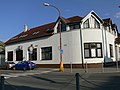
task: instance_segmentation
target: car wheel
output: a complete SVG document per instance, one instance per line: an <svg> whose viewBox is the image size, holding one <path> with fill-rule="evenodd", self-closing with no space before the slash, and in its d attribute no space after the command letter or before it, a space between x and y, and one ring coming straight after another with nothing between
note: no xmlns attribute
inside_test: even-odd
<svg viewBox="0 0 120 90"><path fill-rule="evenodd" d="M14 68L13 66L13 70L16 70L15 66Z"/></svg>
<svg viewBox="0 0 120 90"><path fill-rule="evenodd" d="M26 69L24 66L23 70L25 71Z"/></svg>
<svg viewBox="0 0 120 90"><path fill-rule="evenodd" d="M4 68L7 70L10 68L7 66Z"/></svg>

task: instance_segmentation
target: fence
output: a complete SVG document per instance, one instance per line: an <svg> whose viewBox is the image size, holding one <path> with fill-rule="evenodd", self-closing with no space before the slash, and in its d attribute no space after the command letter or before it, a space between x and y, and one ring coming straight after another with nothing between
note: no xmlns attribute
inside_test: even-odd
<svg viewBox="0 0 120 90"><path fill-rule="evenodd" d="M72 77L71 78L71 79L65 83L64 83L62 87L60 88L54 89L57 90L95 90L95 89L96 87L101 88L106 88L104 87L101 85L97 84L91 80L87 80L89 79L83 77L83 76L78 73L77 73ZM2 77L1 75L0 80L0 90L6 90L5 86L6 84L5 83L9 84L9 85L11 89L8 90L21 90L19 89L6 81L3 75ZM66 88L72 86L70 85L74 85L75 89L71 89L73 88L69 89ZM85 83L89 83L87 84L83 84L83 80ZM107 90L105 89L98 89L101 90ZM83 86L84 88L85 89L82 88ZM29 89L32 90L34 89ZM114 89L109 89L112 90ZM95 88L93 88L94 86ZM107 88L109 87L105 87ZM52 90L51 88L50 90ZM90 86L91 85L93 86Z"/></svg>
<svg viewBox="0 0 120 90"><path fill-rule="evenodd" d="M60 83L64 85L61 86L63 87L56 89L59 90L66 90L66 88L71 86L72 85L76 88L74 89L70 89L73 90L85 90L80 88L84 87L88 89L86 90L92 90L94 89L89 89L92 87L85 85L86 86L82 86L83 84L83 80L86 84L87 83L96 87L102 88L103 87L102 86L95 83L88 79L83 77L82 74L84 75L88 75L90 73L95 73L93 72L97 73L96 72L102 73L111 72L109 73L114 72L119 72L119 64L116 63L116 66L112 67L113 68L109 67L105 68L102 63L101 68L97 69L99 68L88 68L87 63L86 61L86 65L84 69L74 69L70 68L69 71L68 70L67 72L65 68L65 72L73 73L74 74L73 77L72 77L65 83ZM6 81L8 80L5 80L4 76L1 76L0 79L0 90L6 90L5 87L6 84L5 83L9 84L10 87L12 87L12 90L17 90L19 89L13 86L15 85L11 85L11 84ZM58 83L59 85L59 82L57 82ZM48 81L50 81L49 79ZM100 89L102 90L104 89Z"/></svg>

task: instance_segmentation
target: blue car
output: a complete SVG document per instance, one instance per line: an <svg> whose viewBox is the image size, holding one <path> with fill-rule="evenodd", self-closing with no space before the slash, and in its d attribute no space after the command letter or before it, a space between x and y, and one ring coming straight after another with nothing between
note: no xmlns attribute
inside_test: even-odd
<svg viewBox="0 0 120 90"><path fill-rule="evenodd" d="M16 70L33 70L36 66L36 64L32 62L28 61L23 61L19 62L13 66L13 69Z"/></svg>

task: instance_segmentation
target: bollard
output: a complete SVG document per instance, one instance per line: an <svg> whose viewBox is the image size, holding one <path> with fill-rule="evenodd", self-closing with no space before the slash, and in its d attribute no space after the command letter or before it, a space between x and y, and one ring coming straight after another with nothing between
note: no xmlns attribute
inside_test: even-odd
<svg viewBox="0 0 120 90"><path fill-rule="evenodd" d="M76 73L75 77L76 75L76 90L80 90L79 78L79 73Z"/></svg>
<svg viewBox="0 0 120 90"><path fill-rule="evenodd" d="M118 60L116 60L116 69L118 73L119 71L119 69Z"/></svg>
<svg viewBox="0 0 120 90"><path fill-rule="evenodd" d="M85 72L88 72L88 67L87 62L86 60L85 67Z"/></svg>
<svg viewBox="0 0 120 90"><path fill-rule="evenodd" d="M60 63L60 72L64 72L64 65L62 61Z"/></svg>
<svg viewBox="0 0 120 90"><path fill-rule="evenodd" d="M102 62L102 72L104 72L104 62Z"/></svg>
<svg viewBox="0 0 120 90"><path fill-rule="evenodd" d="M71 69L70 70L72 74L72 62L70 62L70 67Z"/></svg>
<svg viewBox="0 0 120 90"><path fill-rule="evenodd" d="M0 90L4 90L4 76L1 76L0 80L1 82L0 81L1 86Z"/></svg>

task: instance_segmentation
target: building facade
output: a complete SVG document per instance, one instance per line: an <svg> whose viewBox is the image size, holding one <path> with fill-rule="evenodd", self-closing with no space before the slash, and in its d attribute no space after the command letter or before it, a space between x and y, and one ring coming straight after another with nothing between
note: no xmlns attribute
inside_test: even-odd
<svg viewBox="0 0 120 90"><path fill-rule="evenodd" d="M62 37L61 35L62 47L62 58L64 65L64 67L70 67L71 64L74 67L83 67L86 63L91 67L95 67L99 66L103 63L114 62L119 59L119 48L117 44L116 44L114 39L118 37L118 33L117 26L113 24L111 19L109 18L105 19L101 19L94 11L92 11L83 17L78 16L74 16L69 18L58 17L57 21L37 27L28 30L27 26L25 26L25 31L13 37L6 42L5 53L6 57L5 57L7 61L13 61L17 63L18 62L23 60L23 56L26 60L30 60L36 63L40 67L59 67L60 61L60 31L59 24L61 27L61 31ZM31 54L30 50L31 51L33 52Z"/></svg>

